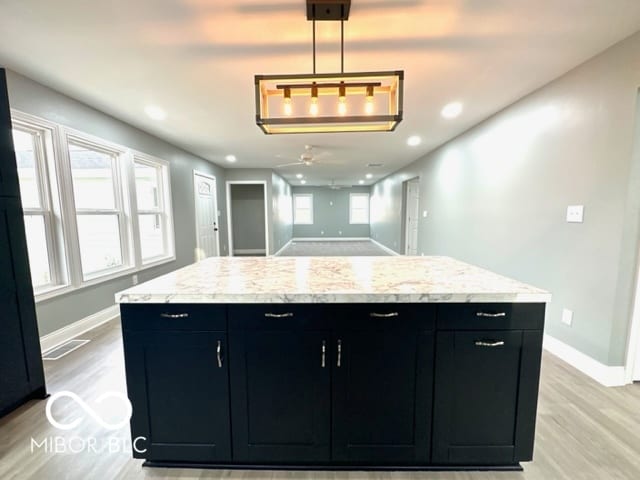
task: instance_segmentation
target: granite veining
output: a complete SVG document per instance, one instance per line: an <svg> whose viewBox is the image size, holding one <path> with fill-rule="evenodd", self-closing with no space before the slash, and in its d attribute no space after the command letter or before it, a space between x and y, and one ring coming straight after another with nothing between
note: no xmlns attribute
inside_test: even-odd
<svg viewBox="0 0 640 480"><path fill-rule="evenodd" d="M549 302L551 297L548 292L449 257L435 256L418 257L402 256L384 257L212 257L140 284L116 294L116 303L383 303L536 302Z"/></svg>

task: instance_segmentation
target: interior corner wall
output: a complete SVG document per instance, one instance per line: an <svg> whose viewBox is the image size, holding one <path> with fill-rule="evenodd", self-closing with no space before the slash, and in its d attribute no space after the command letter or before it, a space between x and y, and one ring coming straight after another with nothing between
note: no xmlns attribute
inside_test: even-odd
<svg viewBox="0 0 640 480"><path fill-rule="evenodd" d="M293 235L293 221L292 188L286 180L275 173L272 173L272 196L273 240L273 253L277 252L285 246L291 239Z"/></svg>
<svg viewBox="0 0 640 480"><path fill-rule="evenodd" d="M332 238L370 238L370 224L349 224L350 193L370 193L371 189L367 186L333 189L326 187L292 187L292 194L305 194L309 193L313 195L313 225L293 225L293 238L319 238L323 237Z"/></svg>
<svg viewBox="0 0 640 480"><path fill-rule="evenodd" d="M429 210L428 218L420 218L418 252L427 255L449 255L548 290L554 295L547 311L545 332L605 365L618 366L624 363L636 270L640 213L640 188L639 155L632 155L638 86L640 82L640 37L638 33L617 44L406 167L375 184L372 190L372 237L395 251L400 250L402 182L420 176L420 210ZM584 205L584 223L566 223L566 210L568 205ZM571 309L574 314L571 327L560 322L563 308Z"/></svg>
<svg viewBox="0 0 640 480"><path fill-rule="evenodd" d="M208 161L185 151L119 120L14 72L7 71L10 106L20 111L58 123L98 137L169 161L174 219L176 260L172 262L138 272L139 281L144 281L192 263L195 259L196 236L195 231L195 205L193 193L193 169L216 176L218 208L221 212L220 225L221 255L227 255L226 214L226 199L224 194L225 170ZM47 334L113 305L115 293L132 286L132 277L128 275L76 290L66 294L38 302L36 306L40 335Z"/></svg>

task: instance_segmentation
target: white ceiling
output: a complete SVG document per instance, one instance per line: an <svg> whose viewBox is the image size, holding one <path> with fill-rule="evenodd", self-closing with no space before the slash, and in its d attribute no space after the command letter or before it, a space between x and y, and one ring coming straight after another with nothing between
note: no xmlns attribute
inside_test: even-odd
<svg viewBox="0 0 640 480"><path fill-rule="evenodd" d="M640 0L353 0L350 19L345 25L345 71L405 70L404 120L394 133L368 133L265 136L255 124L253 74L311 72L311 24L305 20L305 0L110 0L103 2L80 0L0 0L0 63L228 168L272 167L298 157L307 143L316 146L316 152L327 152L317 166L277 170L296 185L295 173L305 172L309 184L353 184L367 172L375 174L370 183L412 161L623 38L640 29ZM318 72L339 71L339 23L325 22L318 24ZM455 120L444 120L439 113L444 104L456 100L464 103L464 112ZM160 105L169 114L164 121L153 121L143 113L148 104ZM417 133L424 141L417 147L407 147L406 138ZM223 158L232 153L239 160L231 166ZM383 167L367 170L366 163L384 163Z"/></svg>

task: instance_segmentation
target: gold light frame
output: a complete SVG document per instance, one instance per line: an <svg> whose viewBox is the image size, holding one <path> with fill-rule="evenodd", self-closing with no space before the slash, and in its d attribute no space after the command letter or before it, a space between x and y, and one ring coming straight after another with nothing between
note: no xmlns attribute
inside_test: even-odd
<svg viewBox="0 0 640 480"><path fill-rule="evenodd" d="M255 75L256 124L267 134L320 133L353 132L378 132L393 131L402 120L403 90L404 71L311 74L273 75ZM272 103L283 103L286 91L290 102L297 98L310 100L312 91L316 89L319 97L334 98L337 105L341 88L346 89L346 97L357 97L366 98L373 87L377 109L382 111L372 114L344 115L326 114L313 115L308 112L304 115L288 116L280 109L275 113Z"/></svg>

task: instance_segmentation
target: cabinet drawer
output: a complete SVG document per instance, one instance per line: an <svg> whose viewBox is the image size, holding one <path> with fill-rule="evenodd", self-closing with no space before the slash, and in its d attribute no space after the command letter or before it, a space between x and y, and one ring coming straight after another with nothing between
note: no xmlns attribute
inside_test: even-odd
<svg viewBox="0 0 640 480"><path fill-rule="evenodd" d="M436 306L431 304L404 304L382 303L369 303L367 304L332 304L325 306L327 318L334 319L335 328L342 330L376 330L393 329L426 331L435 329Z"/></svg>
<svg viewBox="0 0 640 480"><path fill-rule="evenodd" d="M128 331L159 330L170 330L179 331L183 330L200 331L223 331L227 329L227 308L223 305L201 304L121 304L120 307L123 330Z"/></svg>
<svg viewBox="0 0 640 480"><path fill-rule="evenodd" d="M246 329L269 330L307 330L326 329L329 323L323 314L324 306L320 304L254 304L250 305L229 305L229 328L233 330Z"/></svg>
<svg viewBox="0 0 640 480"><path fill-rule="evenodd" d="M470 303L468 304L442 304L438 306L437 323L438 330L511 330L515 329L526 330L542 330L544 326L545 303Z"/></svg>

